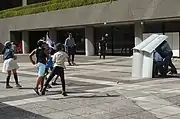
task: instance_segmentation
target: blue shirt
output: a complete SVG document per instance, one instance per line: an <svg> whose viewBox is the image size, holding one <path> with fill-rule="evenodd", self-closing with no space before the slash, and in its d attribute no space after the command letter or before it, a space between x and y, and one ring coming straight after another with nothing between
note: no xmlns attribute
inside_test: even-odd
<svg viewBox="0 0 180 119"><path fill-rule="evenodd" d="M46 68L50 68L53 67L53 62L51 57L50 59L48 59L46 66Z"/></svg>
<svg viewBox="0 0 180 119"><path fill-rule="evenodd" d="M159 53L157 52L155 52L154 55L154 59L156 62L160 62L164 60L163 59Z"/></svg>
<svg viewBox="0 0 180 119"><path fill-rule="evenodd" d="M10 49L6 48L3 54L4 58L4 60L11 59L9 58L14 58L14 53L12 49Z"/></svg>

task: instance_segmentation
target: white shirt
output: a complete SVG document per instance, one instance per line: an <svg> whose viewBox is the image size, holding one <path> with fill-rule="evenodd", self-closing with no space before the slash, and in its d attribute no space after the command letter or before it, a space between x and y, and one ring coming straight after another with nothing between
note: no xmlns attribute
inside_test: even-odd
<svg viewBox="0 0 180 119"><path fill-rule="evenodd" d="M46 44L48 44L49 48L51 48L55 50L55 49L56 48L51 45L55 44L48 36L47 34L46 39Z"/></svg>
<svg viewBox="0 0 180 119"><path fill-rule="evenodd" d="M58 51L58 52L54 54L53 59L52 59L54 63L54 67L58 66L59 67L65 68L65 62L68 57L68 56L65 52L61 51Z"/></svg>

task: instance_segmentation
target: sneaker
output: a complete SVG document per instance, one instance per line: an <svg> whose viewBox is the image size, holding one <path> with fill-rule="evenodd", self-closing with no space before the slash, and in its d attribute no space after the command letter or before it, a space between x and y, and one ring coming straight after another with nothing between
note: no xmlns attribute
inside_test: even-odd
<svg viewBox="0 0 180 119"><path fill-rule="evenodd" d="M6 85L6 89L13 88L12 86L8 85Z"/></svg>
<svg viewBox="0 0 180 119"><path fill-rule="evenodd" d="M23 87L19 84L16 84L17 89L18 88L19 88Z"/></svg>
<svg viewBox="0 0 180 119"><path fill-rule="evenodd" d="M63 97L64 96L68 96L66 92L62 92Z"/></svg>
<svg viewBox="0 0 180 119"><path fill-rule="evenodd" d="M60 85L58 83L54 82L52 82L52 84L53 86L58 85Z"/></svg>
<svg viewBox="0 0 180 119"><path fill-rule="evenodd" d="M76 63L74 62L71 63L74 65L76 65Z"/></svg>
<svg viewBox="0 0 180 119"><path fill-rule="evenodd" d="M48 84L47 88L52 88L52 86Z"/></svg>
<svg viewBox="0 0 180 119"><path fill-rule="evenodd" d="M41 93L41 95L45 95L46 89L43 89Z"/></svg>
<svg viewBox="0 0 180 119"><path fill-rule="evenodd" d="M40 95L38 89L39 88L34 88L34 92L35 91L37 95Z"/></svg>

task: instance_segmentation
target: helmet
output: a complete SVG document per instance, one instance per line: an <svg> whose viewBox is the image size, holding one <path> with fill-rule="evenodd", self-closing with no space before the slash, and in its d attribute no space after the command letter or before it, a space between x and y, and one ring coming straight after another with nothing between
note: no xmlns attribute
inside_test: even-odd
<svg viewBox="0 0 180 119"><path fill-rule="evenodd" d="M4 44L5 47L11 46L11 42L10 41L6 41Z"/></svg>

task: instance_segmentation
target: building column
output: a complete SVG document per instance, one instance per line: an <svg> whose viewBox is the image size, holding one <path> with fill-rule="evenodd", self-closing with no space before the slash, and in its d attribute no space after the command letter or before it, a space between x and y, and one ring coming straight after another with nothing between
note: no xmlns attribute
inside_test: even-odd
<svg viewBox="0 0 180 119"><path fill-rule="evenodd" d="M94 32L93 27L86 27L85 30L85 50L86 56L93 56L94 54Z"/></svg>
<svg viewBox="0 0 180 119"><path fill-rule="evenodd" d="M135 35L135 46L136 46L142 42L143 40L143 22L136 22L134 27Z"/></svg>
<svg viewBox="0 0 180 119"><path fill-rule="evenodd" d="M28 31L22 31L22 48L23 54L25 54L29 53L29 35Z"/></svg>
<svg viewBox="0 0 180 119"><path fill-rule="evenodd" d="M26 6L28 2L28 0L22 0L22 6Z"/></svg>
<svg viewBox="0 0 180 119"><path fill-rule="evenodd" d="M57 32L55 28L51 29L49 31L49 38L56 43L57 41Z"/></svg>

